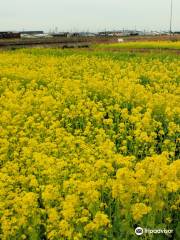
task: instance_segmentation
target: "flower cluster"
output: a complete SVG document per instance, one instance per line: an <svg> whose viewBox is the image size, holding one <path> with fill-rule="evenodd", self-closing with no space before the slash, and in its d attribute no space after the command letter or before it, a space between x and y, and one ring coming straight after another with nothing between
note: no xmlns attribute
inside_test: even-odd
<svg viewBox="0 0 180 240"><path fill-rule="evenodd" d="M180 117L179 96L179 86L180 72L178 56L139 56L112 58L103 53L99 55L68 51L45 49L36 49L0 52L0 179L0 240L43 239L55 240L66 239L135 239L133 226L138 225L153 229L157 228L176 229L178 222L178 207L180 202L178 193L180 184L179 178L180 164L180 132L179 121Z"/></svg>

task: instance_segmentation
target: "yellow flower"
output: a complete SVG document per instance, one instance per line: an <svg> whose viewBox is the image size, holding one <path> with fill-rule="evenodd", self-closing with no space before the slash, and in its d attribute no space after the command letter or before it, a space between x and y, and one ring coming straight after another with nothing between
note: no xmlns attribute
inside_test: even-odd
<svg viewBox="0 0 180 240"><path fill-rule="evenodd" d="M151 211L151 208L142 203L136 203L136 204L132 206L132 211L133 219L137 221L141 220L142 217L147 214Z"/></svg>
<svg viewBox="0 0 180 240"><path fill-rule="evenodd" d="M167 185L167 191L170 192L177 192L179 188L180 184L178 187L178 184L174 182L168 182Z"/></svg>

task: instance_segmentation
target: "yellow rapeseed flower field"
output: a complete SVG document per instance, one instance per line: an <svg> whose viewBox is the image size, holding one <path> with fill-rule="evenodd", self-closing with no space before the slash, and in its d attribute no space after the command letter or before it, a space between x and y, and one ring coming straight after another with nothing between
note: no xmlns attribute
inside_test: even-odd
<svg viewBox="0 0 180 240"><path fill-rule="evenodd" d="M166 235L164 239L178 239L180 226L178 222L180 174L180 101L179 94L180 70L179 57L175 55L134 55L114 55L103 53L88 53L73 51L35 49L31 50L5 51L0 53L0 162L1 166L0 177L0 239L5 240L67 240L77 240L86 239L99 240L110 239L133 240L138 239L133 230L138 226L154 229L173 229L173 236ZM158 239L152 235L150 239Z"/></svg>
<svg viewBox="0 0 180 240"><path fill-rule="evenodd" d="M145 41L135 41L133 42L123 42L119 43L103 44L95 44L94 47L97 48L104 48L108 49L108 48L130 49L162 49L160 50L167 49L171 50L173 49L180 50L180 41Z"/></svg>

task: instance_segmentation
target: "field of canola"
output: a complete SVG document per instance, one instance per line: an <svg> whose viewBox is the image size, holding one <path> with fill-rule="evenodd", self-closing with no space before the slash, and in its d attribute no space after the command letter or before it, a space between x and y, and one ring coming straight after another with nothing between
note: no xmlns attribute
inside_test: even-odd
<svg viewBox="0 0 180 240"><path fill-rule="evenodd" d="M79 240L83 239L96 240L133 240L138 239L133 230L138 226L153 229L174 229L173 235L143 235L140 239L178 239L180 235L180 226L178 222L180 200L179 196L180 144L180 105L179 92L180 72L179 57L175 55L139 55L131 54L117 55L101 53L88 53L66 50L35 49L31 50L5 51L0 53L0 167L0 240Z"/></svg>
<svg viewBox="0 0 180 240"><path fill-rule="evenodd" d="M144 41L139 41L135 42L126 42L118 43L104 44L100 44L94 45L94 48L99 49L103 48L106 49L142 49L156 49L163 50L167 49L172 50L180 50L180 41Z"/></svg>

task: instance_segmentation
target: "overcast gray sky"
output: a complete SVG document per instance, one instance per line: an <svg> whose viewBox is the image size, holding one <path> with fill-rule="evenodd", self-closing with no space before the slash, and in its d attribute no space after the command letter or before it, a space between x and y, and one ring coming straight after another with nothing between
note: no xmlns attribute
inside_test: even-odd
<svg viewBox="0 0 180 240"><path fill-rule="evenodd" d="M170 4L170 0L0 0L0 31L7 30L29 30L34 29L40 30L41 29L46 31L51 30L58 26L58 31L87 31L85 30L94 31L98 31L108 29L112 30L126 28L132 29L163 30L169 30ZM180 0L173 0L174 4L173 19L173 30L180 30Z"/></svg>

